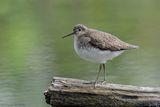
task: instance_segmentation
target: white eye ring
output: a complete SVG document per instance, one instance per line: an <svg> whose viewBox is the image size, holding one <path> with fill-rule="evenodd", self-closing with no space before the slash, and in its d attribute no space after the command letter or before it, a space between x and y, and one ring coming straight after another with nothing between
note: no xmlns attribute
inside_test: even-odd
<svg viewBox="0 0 160 107"><path fill-rule="evenodd" d="M81 29L78 29L78 31L81 31Z"/></svg>

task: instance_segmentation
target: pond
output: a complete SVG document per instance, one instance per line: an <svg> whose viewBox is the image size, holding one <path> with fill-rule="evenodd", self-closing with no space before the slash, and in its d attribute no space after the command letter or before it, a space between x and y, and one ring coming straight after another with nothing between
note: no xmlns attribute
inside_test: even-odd
<svg viewBox="0 0 160 107"><path fill-rule="evenodd" d="M71 32L75 24L82 23L89 27L101 30L112 34L129 43L135 44L140 46L140 48L123 53L123 54L107 63L107 72L106 76L109 83L126 84L142 86L160 87L160 52L159 48L160 44L160 11L159 0L143 0L139 1L135 0L124 0L123 2L118 0L56 0L58 1L52 0L2 0L0 3L0 73L0 107L51 107L45 103L43 91L47 89L53 76L57 76L90 80L95 80L98 70L98 64L88 62L80 58L75 52L73 46L73 38L70 37L63 39L61 37Z"/></svg>

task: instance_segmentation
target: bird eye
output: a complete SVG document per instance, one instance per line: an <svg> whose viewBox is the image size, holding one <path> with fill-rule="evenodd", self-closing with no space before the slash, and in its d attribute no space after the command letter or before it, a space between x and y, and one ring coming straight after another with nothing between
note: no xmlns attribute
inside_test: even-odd
<svg viewBox="0 0 160 107"><path fill-rule="evenodd" d="M78 31L81 31L81 29L78 29Z"/></svg>

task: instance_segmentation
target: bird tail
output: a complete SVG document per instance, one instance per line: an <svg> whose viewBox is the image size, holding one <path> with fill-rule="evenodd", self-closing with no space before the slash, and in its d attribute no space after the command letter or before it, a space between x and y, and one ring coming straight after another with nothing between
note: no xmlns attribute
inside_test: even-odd
<svg viewBox="0 0 160 107"><path fill-rule="evenodd" d="M136 45L135 45L130 45L129 48L132 49L136 49L140 47Z"/></svg>

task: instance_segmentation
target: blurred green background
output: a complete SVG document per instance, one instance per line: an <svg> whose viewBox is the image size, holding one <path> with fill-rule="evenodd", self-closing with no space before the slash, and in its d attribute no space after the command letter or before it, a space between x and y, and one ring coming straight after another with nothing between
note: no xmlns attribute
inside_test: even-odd
<svg viewBox="0 0 160 107"><path fill-rule="evenodd" d="M61 39L61 37L71 32L74 25L80 23L84 24L90 27L114 34L123 40L130 43L135 44L140 46L140 48L123 53L122 55L107 63L107 82L111 83L126 84L142 86L149 86L160 87L160 52L159 48L160 44L160 0L80 0L1 0L0 3L0 107L51 107L45 103L43 91L48 87L53 76L69 77L74 78L90 80L95 80L98 70L98 64L94 64L83 60L78 57L74 51L72 38Z"/></svg>

